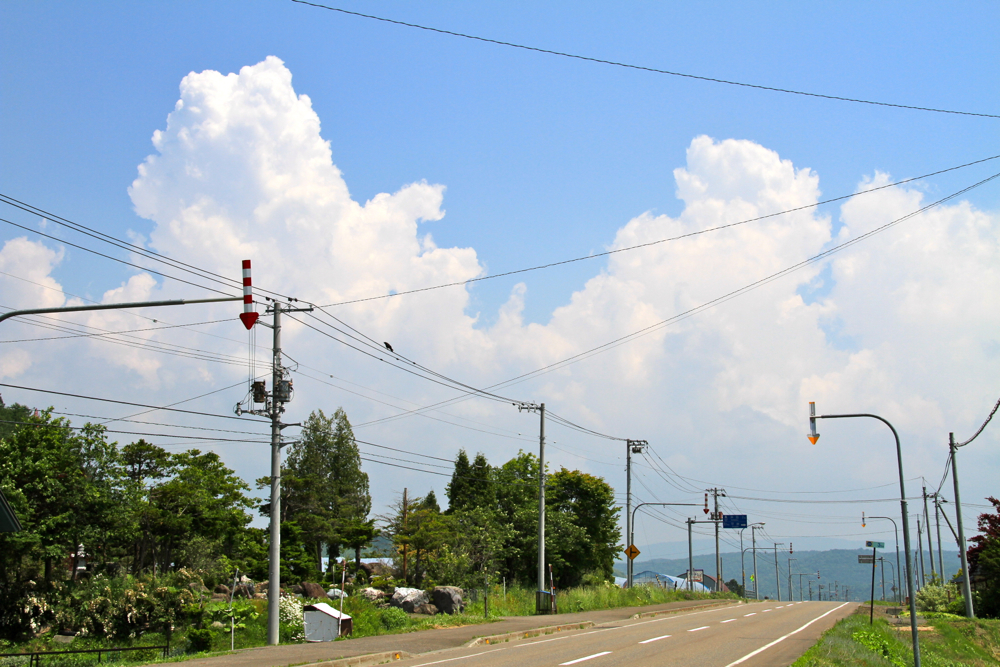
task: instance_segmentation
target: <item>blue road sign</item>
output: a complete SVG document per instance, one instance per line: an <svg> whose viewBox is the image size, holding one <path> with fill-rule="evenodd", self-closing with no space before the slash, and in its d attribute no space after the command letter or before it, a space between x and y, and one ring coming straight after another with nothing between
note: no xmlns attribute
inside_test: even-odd
<svg viewBox="0 0 1000 667"><path fill-rule="evenodd" d="M739 529L748 527L747 519L747 515L723 515L723 528Z"/></svg>
<svg viewBox="0 0 1000 667"><path fill-rule="evenodd" d="M866 548L874 548L885 549L885 543L883 542L870 541L866 541Z"/></svg>

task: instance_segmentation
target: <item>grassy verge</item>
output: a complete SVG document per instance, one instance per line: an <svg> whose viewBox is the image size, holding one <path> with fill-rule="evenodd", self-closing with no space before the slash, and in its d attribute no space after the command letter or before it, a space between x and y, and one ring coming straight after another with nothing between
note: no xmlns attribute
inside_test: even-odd
<svg viewBox="0 0 1000 667"><path fill-rule="evenodd" d="M535 593L533 589L495 587L489 592L489 618L485 616L483 598L468 604L463 613L454 615L408 615L398 609L382 608L359 596L345 598L343 610L353 618L353 637L406 633L423 630L486 623L508 616L529 616L535 614ZM211 628L204 650L195 652L191 641L193 628L181 626L172 634L170 660L177 661L229 652L231 645L238 649L266 646L267 624L266 600L243 601L242 627L238 627L231 638L227 619L220 613L206 613L203 626ZM623 589L610 585L576 588L559 591L557 597L558 610L560 614L604 609L658 604L690 599L739 599L733 594L708 594L666 590L650 586ZM0 653L20 651L51 651L158 645L167 643L166 637L158 633L147 632L137 639L111 642L101 637L78 637L68 644L59 643L51 633L19 645L0 645ZM96 654L44 658L47 667L80 667L97 664ZM115 663L135 665L163 661L160 652L121 653ZM299 643L296 637L302 630L281 624L281 643ZM27 664L24 658L0 659L0 666ZM208 622L217 618L217 624L213 629ZM336 607L339 603L323 600ZM109 662L105 655L102 662Z"/></svg>
<svg viewBox="0 0 1000 667"><path fill-rule="evenodd" d="M867 617L859 612L840 621L823 635L819 641L794 663L792 667L883 667L889 665L903 667L914 664L908 624L896 629L883 620L877 618L874 625L869 625ZM1000 620L964 619L934 619L929 622L929 629L919 631L922 664L928 667L975 667L1000 664Z"/></svg>

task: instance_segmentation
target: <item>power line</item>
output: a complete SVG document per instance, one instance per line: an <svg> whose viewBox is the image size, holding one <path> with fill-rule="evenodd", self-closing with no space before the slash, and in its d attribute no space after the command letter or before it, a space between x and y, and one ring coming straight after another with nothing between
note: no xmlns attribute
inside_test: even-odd
<svg viewBox="0 0 1000 667"><path fill-rule="evenodd" d="M1000 177L1000 172L974 184L863 234L751 283L671 317L643 328L621 337L527 373L522 374L504 382L489 387L509 386L558 369L622 345L636 338L644 336L668 325L682 320L749 292L784 276L832 255L963 194Z"/></svg>
<svg viewBox="0 0 1000 667"><path fill-rule="evenodd" d="M120 434L135 435L147 437L161 437L178 438L203 441L207 440L215 442L233 442L249 444L270 444L270 441L251 441L243 439L232 439L175 434L163 434L115 430L101 428L101 432ZM37 422L26 422L7 420L0 420L0 423L12 424L26 426L42 426ZM86 430L88 426L80 427L75 427L68 424L53 424L48 425L57 428L62 428L74 430Z"/></svg>
<svg viewBox="0 0 1000 667"><path fill-rule="evenodd" d="M396 20L342 9L304 0L291 0L296 3L349 15L466 39L561 57L641 71L715 83L794 95L877 106L948 114L992 118L1000 118L1000 115L899 104L802 91L729 80L631 64L519 44Z"/></svg>
<svg viewBox="0 0 1000 667"><path fill-rule="evenodd" d="M97 401L152 409L218 418L233 419L248 422L247 418L228 415L221 415L215 414L163 406L155 406L113 399L103 398L29 387L4 383L0 383L0 386L10 388L81 399ZM261 420L249 419L251 421L267 423L267 420Z"/></svg>
<svg viewBox="0 0 1000 667"><path fill-rule="evenodd" d="M608 256L615 254L648 247L722 230L795 212L815 208L822 205L865 195L889 188L897 187L905 184L1000 158L1000 154L949 168L871 188L863 191L831 198L814 203L744 220L686 233L676 236L573 258L520 269L443 284L339 302L322 306L310 304L332 317L324 308L345 305L406 295L500 278Z"/></svg>
<svg viewBox="0 0 1000 667"><path fill-rule="evenodd" d="M227 296L233 296L233 294L199 284L174 276L170 275L120 259L44 233L26 226L11 221L0 217L0 222L6 223L24 230L52 240L64 244L80 249L84 251L125 265L143 271L151 273L192 286Z"/></svg>
<svg viewBox="0 0 1000 667"><path fill-rule="evenodd" d="M41 216L56 223L97 240L161 263L230 288L242 287L242 281L232 278L174 259L165 256L150 249L124 241L77 222L73 221L7 195L0 193L0 203L4 203L32 214ZM258 291L288 298L289 297L258 287Z"/></svg>

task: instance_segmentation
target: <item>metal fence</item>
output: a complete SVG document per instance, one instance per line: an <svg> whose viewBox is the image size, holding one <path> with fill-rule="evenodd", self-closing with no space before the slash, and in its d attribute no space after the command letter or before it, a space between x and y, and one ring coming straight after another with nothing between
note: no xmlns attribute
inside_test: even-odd
<svg viewBox="0 0 1000 667"><path fill-rule="evenodd" d="M120 648L107 648L54 651L44 651L0 654L3 659L0 664L25 664L29 667L41 667L43 657L68 656L72 654L96 654L97 663L102 663L102 657L110 658L116 655L120 657L122 653L133 651L147 651L154 650L161 651L164 658L169 657L170 645L161 645ZM15 663L6 659L10 658L28 658L27 663L19 662Z"/></svg>

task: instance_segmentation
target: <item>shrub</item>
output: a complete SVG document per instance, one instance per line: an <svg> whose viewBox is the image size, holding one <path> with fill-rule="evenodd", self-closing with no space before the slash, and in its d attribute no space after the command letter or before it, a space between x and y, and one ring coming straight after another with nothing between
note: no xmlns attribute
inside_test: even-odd
<svg viewBox="0 0 1000 667"><path fill-rule="evenodd" d="M380 621L383 627L387 630L393 630L405 627L409 622L409 617L401 608L391 607L382 611Z"/></svg>
<svg viewBox="0 0 1000 667"><path fill-rule="evenodd" d="M207 629L194 629L189 631L187 636L188 642L188 651L193 653L204 652L211 649L213 634L211 630Z"/></svg>

